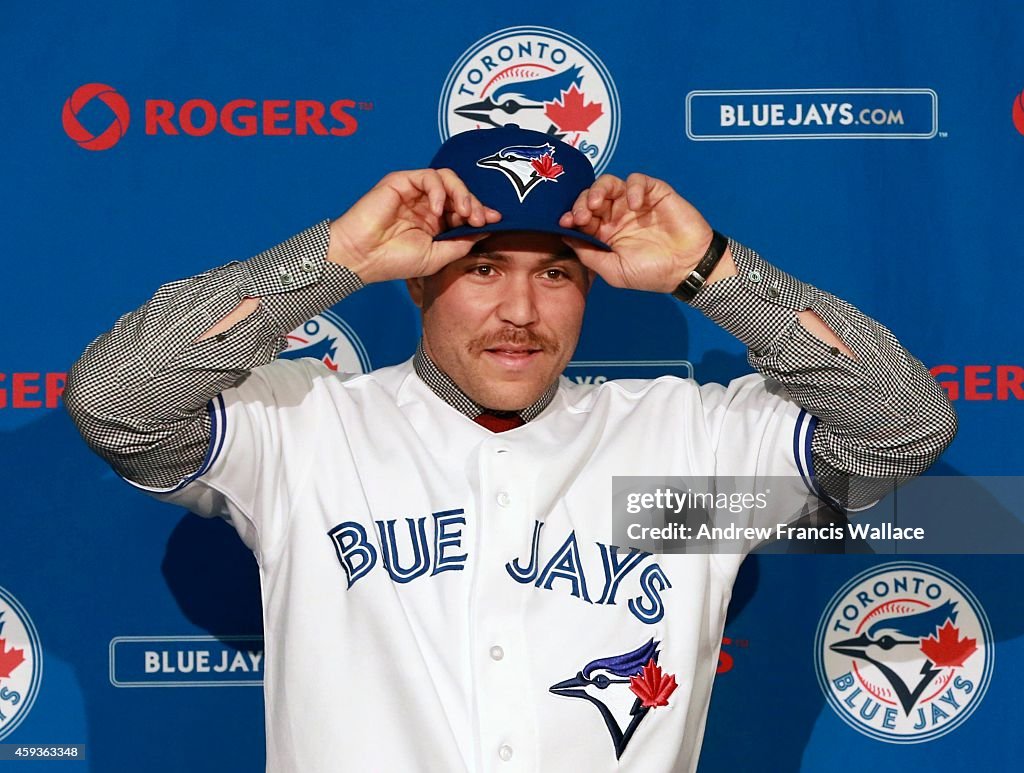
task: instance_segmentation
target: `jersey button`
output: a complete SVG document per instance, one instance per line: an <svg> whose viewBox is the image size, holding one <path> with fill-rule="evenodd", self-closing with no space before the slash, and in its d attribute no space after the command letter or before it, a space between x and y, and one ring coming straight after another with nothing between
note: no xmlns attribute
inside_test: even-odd
<svg viewBox="0 0 1024 773"><path fill-rule="evenodd" d="M502 507L507 507L511 505L512 499L509 493L505 491L499 491L496 497L497 503Z"/></svg>
<svg viewBox="0 0 1024 773"><path fill-rule="evenodd" d="M502 647L497 645L495 645L490 648L489 653L491 658L495 661L499 661L503 659L504 655L504 651Z"/></svg>
<svg viewBox="0 0 1024 773"><path fill-rule="evenodd" d="M501 746L498 751L498 755L502 761L511 761L513 754L513 748L506 744Z"/></svg>

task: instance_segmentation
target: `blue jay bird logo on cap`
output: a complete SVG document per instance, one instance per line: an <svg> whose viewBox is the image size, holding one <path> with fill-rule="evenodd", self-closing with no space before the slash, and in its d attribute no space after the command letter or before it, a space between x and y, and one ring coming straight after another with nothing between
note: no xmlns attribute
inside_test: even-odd
<svg viewBox="0 0 1024 773"><path fill-rule="evenodd" d="M557 178L563 174L563 167L554 161L555 149L551 143L537 146L511 146L503 148L496 153L478 160L477 165L481 167L495 169L503 173L514 186L520 202L541 182L557 182Z"/></svg>
<svg viewBox="0 0 1024 773"><path fill-rule="evenodd" d="M666 675L658 664L660 642L653 639L631 652L594 660L586 664L575 676L552 685L548 691L559 696L586 700L596 707L605 723L612 740L617 760L621 757L637 728L653 707L668 706L669 698L677 687L674 675Z"/></svg>

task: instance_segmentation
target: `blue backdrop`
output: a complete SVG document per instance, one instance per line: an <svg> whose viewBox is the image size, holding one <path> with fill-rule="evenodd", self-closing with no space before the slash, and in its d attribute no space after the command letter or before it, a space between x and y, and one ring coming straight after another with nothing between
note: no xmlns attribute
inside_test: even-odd
<svg viewBox="0 0 1024 773"><path fill-rule="evenodd" d="M321 218L337 215L389 170L424 166L446 133L510 119L565 136L611 174L644 171L669 181L717 227L807 282L829 289L886 324L950 391L960 416L960 434L934 470L943 474L1018 475L1024 467L1024 359L1018 333L1024 155L1024 7L1006 0L978 6L951 2L691 2L558 6L526 0L513 6L477 4L200 3L181 0L166 3L18 4L5 8L0 36L5 57L2 184L6 258L0 305L0 465L5 501L0 564L0 743L80 743L89 747L83 770L259 770L264 765L259 585L255 562L228 526L155 503L118 480L84 445L58 403L64 373L88 342L164 283L265 249ZM1020 557L922 556L971 590L991 628L977 645L993 667L987 691L976 690L970 716L932 740L906 744L879 740L839 715L815 675L815 632L835 593L857 574L892 557L862 555L751 557L740 574L711 708L701 770L829 770L856 764L880 773L938 766L1009 767L1022 756ZM675 373L723 382L749 371L741 344L672 298L598 288L570 375L578 379ZM336 365L366 369L404 360L418 340L418 319L400 284L371 286L293 335L292 354L334 336ZM509 84L555 78L539 86L508 111Z"/></svg>

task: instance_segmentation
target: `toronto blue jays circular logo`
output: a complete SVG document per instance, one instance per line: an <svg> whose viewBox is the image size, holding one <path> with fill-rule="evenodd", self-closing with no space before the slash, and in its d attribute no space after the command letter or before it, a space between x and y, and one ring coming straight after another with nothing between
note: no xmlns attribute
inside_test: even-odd
<svg viewBox="0 0 1024 773"><path fill-rule="evenodd" d="M881 564L854 577L835 594L820 620L815 641L816 672L831 708L851 727L877 740L903 744L930 741L955 729L975 710L987 691L993 669L993 638L987 616L973 593L956 577L937 567L915 562Z"/></svg>
<svg viewBox="0 0 1024 773"><path fill-rule="evenodd" d="M351 326L332 310L328 310L299 326L285 337L289 347L279 356L289 359L310 358L321 360L330 370L354 374L370 372L371 368L370 359L365 347Z"/></svg>
<svg viewBox="0 0 1024 773"><path fill-rule="evenodd" d="M38 693L43 668L42 651L38 634L32 621L24 608L12 594L0 586L0 741L9 735L24 719L30 711Z"/></svg>
<svg viewBox="0 0 1024 773"><path fill-rule="evenodd" d="M588 157L599 174L612 156L618 138L620 111L616 88L605 66L585 44L558 30L533 25L502 29L478 41L463 54L450 71L443 87L439 107L439 130L443 141L455 134L472 129L501 127L510 124L548 134L575 147Z"/></svg>

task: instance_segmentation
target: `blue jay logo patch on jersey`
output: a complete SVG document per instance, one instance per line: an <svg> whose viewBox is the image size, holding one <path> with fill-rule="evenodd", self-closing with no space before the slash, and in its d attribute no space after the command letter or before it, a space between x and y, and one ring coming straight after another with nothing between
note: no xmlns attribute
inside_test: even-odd
<svg viewBox="0 0 1024 773"><path fill-rule="evenodd" d="M503 148L493 155L477 160L477 166L498 170L513 184L520 202L541 182L555 182L563 173L563 167L554 160L555 148L550 143L539 146L511 146Z"/></svg>
<svg viewBox="0 0 1024 773"><path fill-rule="evenodd" d="M990 682L993 662L993 639L989 622L977 599L961 581L939 568L913 561L876 566L852 578L833 598L819 622L815 645L817 676L831 706L847 724L869 737L892 743L919 743L941 737L961 724L980 703Z"/></svg>
<svg viewBox="0 0 1024 773"><path fill-rule="evenodd" d="M652 709L668 705L670 698L677 686L674 675L666 674L658 664L660 642L653 639L633 651L590 661L573 677L550 686L549 691L557 696L586 700L598 710L609 732L617 760L621 757L639 725Z"/></svg>

